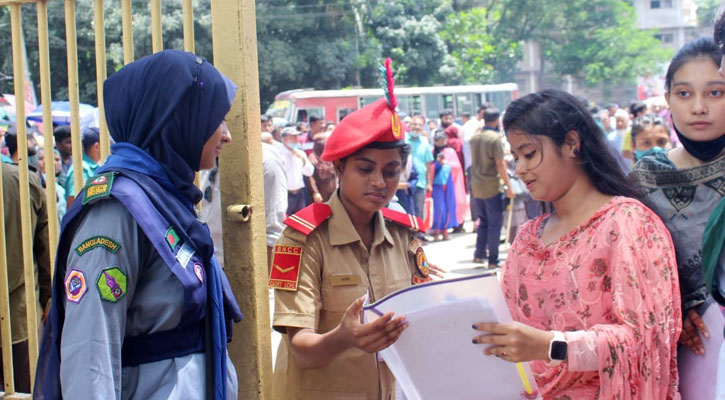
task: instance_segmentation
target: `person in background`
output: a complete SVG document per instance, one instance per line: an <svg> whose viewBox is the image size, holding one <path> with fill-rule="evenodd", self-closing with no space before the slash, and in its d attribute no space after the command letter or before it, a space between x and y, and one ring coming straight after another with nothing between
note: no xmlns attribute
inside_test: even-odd
<svg viewBox="0 0 725 400"><path fill-rule="evenodd" d="M72 149L71 128L67 125L63 125L55 128L53 134L55 142L55 148L61 153L62 171L61 177L62 175L63 181L59 183L65 186L65 179L68 170L72 165Z"/></svg>
<svg viewBox="0 0 725 400"><path fill-rule="evenodd" d="M706 337L715 333L714 327L706 327L697 308L707 302L711 291L717 296L723 288L711 290L722 284L703 270L703 258L714 250L703 246L704 233L708 220L725 195L722 184L725 167L725 80L719 72L722 55L721 49L711 38L700 38L688 43L679 50L670 62L665 78L665 96L672 114L673 125L682 145L664 152L644 155L633 168L632 175L645 190L646 194L643 200L664 222L672 236L676 252L677 269L680 281L682 300L681 306L685 317L680 343L696 354L704 354L705 350L701 336Z"/></svg>
<svg viewBox="0 0 725 400"><path fill-rule="evenodd" d="M471 175L472 155L470 146L470 142L474 134L483 127L484 121L484 111L491 106L487 103L484 103L478 107L477 115L463 125L463 141L464 165L466 184L466 191L468 195L468 200L471 220L476 224L479 218L479 212L477 208L477 204L474 199L471 182Z"/></svg>
<svg viewBox="0 0 725 400"><path fill-rule="evenodd" d="M83 185L92 177L99 166L99 162L101 158L99 132L97 128L87 128L83 133L82 141L83 149L82 163ZM65 180L64 188L66 195L66 201L69 208L72 204L75 197L74 177L73 174L74 167L72 165L68 170Z"/></svg>
<svg viewBox="0 0 725 400"><path fill-rule="evenodd" d="M410 146L413 163L413 167L416 171L418 178L416 185L413 192L415 210L414 214L423 220L425 219L425 202L426 192L432 193L433 165L433 149L429 144L425 138L423 129L424 119L420 116L414 116L411 120L409 127L409 131L406 136L406 141Z"/></svg>
<svg viewBox="0 0 725 400"><path fill-rule="evenodd" d="M623 157L631 161L632 165L634 162L634 154L632 146L631 131L632 130L628 130L625 135L622 141L622 153ZM648 112L647 104L641 101L638 101L631 104L629 109L630 119L632 121L642 116Z"/></svg>
<svg viewBox="0 0 725 400"><path fill-rule="evenodd" d="M335 123L331 122L327 122L326 124L325 122L324 133L327 135L325 136L329 136L331 134L335 127Z"/></svg>
<svg viewBox="0 0 725 400"><path fill-rule="evenodd" d="M309 179L315 182L311 182L310 187L316 188L321 198L321 202L327 202L337 189L337 179L333 164L329 162L322 161L321 156L324 150L328 137L324 132L320 132L315 137L313 143L314 144L312 153L307 157L314 167L314 173ZM312 195L314 199L314 193Z"/></svg>
<svg viewBox="0 0 725 400"><path fill-rule="evenodd" d="M282 141L284 148L281 153L287 181L288 199L287 214L291 215L306 207L304 177L309 177L313 175L314 171L314 167L303 151L299 149L298 137L301 133L293 127L287 127L282 130L281 135ZM322 200L321 193L317 192L315 198L315 203Z"/></svg>
<svg viewBox="0 0 725 400"><path fill-rule="evenodd" d="M636 119L633 124L631 129L632 145L635 155L636 162L649 152L662 152L671 149L670 134L666 122L659 116L655 114L647 114Z"/></svg>
<svg viewBox="0 0 725 400"><path fill-rule="evenodd" d="M10 161L14 164L18 164L17 132L16 127L11 125L5 135L5 142L8 148ZM27 153L28 157L36 155L37 149L37 142L33 133L29 130L27 130ZM29 163L30 170L37 171L35 167Z"/></svg>
<svg viewBox="0 0 725 400"><path fill-rule="evenodd" d="M668 231L658 216L635 198L641 194L638 187L626 179L608 148L608 144L594 120L577 98L559 90L547 90L525 96L510 103L502 122L516 163L516 173L526 183L533 199L553 203L555 211L528 222L518 232L501 273L501 289L514 322L502 324L474 323L473 343L484 343L483 353L512 363L529 362L543 399L619 399L678 400L677 342L682 326L675 251Z"/></svg>
<svg viewBox="0 0 725 400"><path fill-rule="evenodd" d="M504 206L504 195L512 199L516 197L510 182L504 160L502 136L499 132L499 123L500 111L494 107L488 107L484 113L484 127L475 134L471 140L472 158L472 188L479 213L479 223L477 231L476 249L474 253L474 263L482 264L485 258L488 258L488 268L497 268L499 261L499 243L503 224ZM505 189L501 186L501 182L505 183Z"/></svg>
<svg viewBox="0 0 725 400"><path fill-rule="evenodd" d="M5 241L9 298L14 378L15 390L19 392L30 393L31 388L29 350L28 345L28 328L36 325L27 323L26 310L27 306L25 294L26 287L23 251L22 225L20 209L19 174L18 166L11 164L2 165L3 202L4 212ZM50 251L48 237L48 219L45 196L38 174L30 173L29 177L29 204L30 216L30 229L32 237L32 257L31 264L35 272L36 284L33 289L37 296L38 323L46 320L44 310L48 310L51 296ZM4 374L0 374L1 383L4 383ZM4 372L0 365L0 373Z"/></svg>
<svg viewBox="0 0 725 400"><path fill-rule="evenodd" d="M54 161L55 179L56 201L56 209L59 225L60 226L67 207L65 197L65 191L58 181L58 177L62 170L60 155L55 149L54 152ZM45 155L44 148L40 147L37 152L39 169L38 173L40 174L41 180L44 188L47 184L47 179L45 173Z"/></svg>
<svg viewBox="0 0 725 400"><path fill-rule="evenodd" d="M445 151L454 152L447 144L447 135L443 132L439 130L434 137L435 141L434 156L434 173L432 197L433 199L433 221L432 225L434 242L440 240L442 235L442 240L448 240L448 230L455 228L458 224L456 210L456 195L451 172L451 168L446 159ZM460 172L460 165L457 166ZM453 159L457 160L457 156Z"/></svg>

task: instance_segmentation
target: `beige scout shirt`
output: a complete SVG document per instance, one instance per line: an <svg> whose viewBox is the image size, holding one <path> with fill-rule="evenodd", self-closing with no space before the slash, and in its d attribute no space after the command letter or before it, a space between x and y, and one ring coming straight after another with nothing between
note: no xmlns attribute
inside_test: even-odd
<svg viewBox="0 0 725 400"><path fill-rule="evenodd" d="M502 136L497 132L489 129L477 131L471 139L470 143L472 158L472 178L471 178L473 194L475 198L487 199L492 197L503 191L500 177L496 168L495 161L503 159L503 151Z"/></svg>
<svg viewBox="0 0 725 400"><path fill-rule="evenodd" d="M328 220L324 221L308 237L288 227L277 244L303 247L297 291L276 290L273 327L284 334L288 326L313 329L319 333L328 332L338 325L349 305L369 291L373 299L379 299L394 291L411 285L416 266L409 246L414 233L405 227L385 220L379 211L376 216L374 238L370 252L365 248L336 192L329 201L332 213ZM357 349L348 349L326 367L317 369L302 369L297 366L289 348L289 336L283 335L277 355L274 377L275 399L280 400L359 400L394 399L394 378L385 364L376 362L376 356ZM341 285L342 281L354 283Z"/></svg>

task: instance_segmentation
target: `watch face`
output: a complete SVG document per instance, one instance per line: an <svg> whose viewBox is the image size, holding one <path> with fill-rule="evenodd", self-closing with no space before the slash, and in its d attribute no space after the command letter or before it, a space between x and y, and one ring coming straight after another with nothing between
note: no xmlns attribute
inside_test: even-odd
<svg viewBox="0 0 725 400"><path fill-rule="evenodd" d="M567 354L568 346L567 342L563 341L553 341L551 347L551 351L550 358L553 360L558 360L563 361L567 359Z"/></svg>

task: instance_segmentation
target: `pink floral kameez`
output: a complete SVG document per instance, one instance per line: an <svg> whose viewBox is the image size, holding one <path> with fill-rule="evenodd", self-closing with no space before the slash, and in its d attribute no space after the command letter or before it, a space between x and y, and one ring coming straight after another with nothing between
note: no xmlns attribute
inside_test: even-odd
<svg viewBox="0 0 725 400"><path fill-rule="evenodd" d="M502 287L513 319L539 329L564 331L569 342L568 361L557 366L550 366L543 361L533 361L531 366L544 399L679 399L676 348L681 329L680 297L674 248L668 231L656 215L637 200L616 196L586 222L554 243L545 246L539 236L547 215L524 224L515 240L502 273Z"/></svg>

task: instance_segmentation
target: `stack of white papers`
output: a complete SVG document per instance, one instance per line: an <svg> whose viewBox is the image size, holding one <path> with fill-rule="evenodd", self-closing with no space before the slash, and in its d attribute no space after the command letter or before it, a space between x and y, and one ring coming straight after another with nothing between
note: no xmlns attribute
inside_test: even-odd
<svg viewBox="0 0 725 400"><path fill-rule="evenodd" d="M427 283L400 290L364 307L364 321L369 322L390 311L398 315L405 315L409 325L396 343L379 353L393 373L408 400L449 399L489 399L493 400L530 399L538 398L536 385L527 363L511 363L496 357L483 355L484 345L471 343L473 338L484 333L471 328L474 323L485 322L495 322L508 323L511 319L498 280L493 273Z"/></svg>

